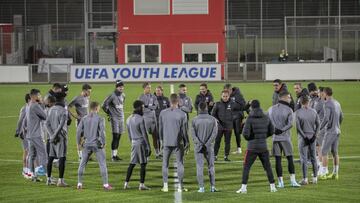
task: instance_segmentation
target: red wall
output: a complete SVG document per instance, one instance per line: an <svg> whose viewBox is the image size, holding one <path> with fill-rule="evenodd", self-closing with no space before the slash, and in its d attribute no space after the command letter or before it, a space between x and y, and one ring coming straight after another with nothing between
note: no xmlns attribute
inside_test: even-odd
<svg viewBox="0 0 360 203"><path fill-rule="evenodd" d="M125 63L125 44L138 43L152 43L161 44L161 59L162 63L182 63L182 43L218 43L218 62L224 62L225 58L225 6L223 0L209 0L209 15L172 15L172 7L170 4L170 15L133 15L133 0L118 0L118 30L119 34L118 47L118 63Z"/></svg>
<svg viewBox="0 0 360 203"><path fill-rule="evenodd" d="M6 60L6 53L11 53L12 42L11 39L11 34L13 31L13 25L11 24L0 24L0 37L2 37L2 39L0 39L3 43L2 47L0 47L0 48L4 48L2 49L2 53L0 53L1 56L2 54L3 59L3 63L6 63L5 58Z"/></svg>

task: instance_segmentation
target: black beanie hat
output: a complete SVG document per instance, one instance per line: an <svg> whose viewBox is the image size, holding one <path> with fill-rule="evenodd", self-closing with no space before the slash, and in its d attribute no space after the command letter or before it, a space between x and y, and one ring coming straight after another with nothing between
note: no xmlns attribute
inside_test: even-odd
<svg viewBox="0 0 360 203"><path fill-rule="evenodd" d="M251 108L253 109L258 108L260 108L260 102L257 100L252 100L251 104Z"/></svg>
<svg viewBox="0 0 360 203"><path fill-rule="evenodd" d="M124 84L122 80L116 80L116 87L124 86Z"/></svg>
<svg viewBox="0 0 360 203"><path fill-rule="evenodd" d="M312 82L313 83L309 83L308 86L309 93L310 92L318 90L317 89L316 84Z"/></svg>

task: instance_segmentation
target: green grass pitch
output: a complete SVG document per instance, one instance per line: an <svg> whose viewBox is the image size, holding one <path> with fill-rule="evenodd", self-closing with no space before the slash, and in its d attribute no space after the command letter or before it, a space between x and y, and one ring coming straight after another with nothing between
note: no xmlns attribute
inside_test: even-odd
<svg viewBox="0 0 360 203"><path fill-rule="evenodd" d="M106 150L110 184L114 186L115 190L108 192L103 191L97 162L90 162L87 167L84 178L84 188L81 192L75 189L77 181L77 155L75 141L75 132L74 121L69 130L69 144L65 179L71 187L67 188L47 187L44 182L34 183L24 179L21 175L22 165L21 160L22 152L20 139L14 138L15 128L19 111L24 102L24 94L31 88L39 88L44 95L51 85L42 85L20 84L18 85L0 85L0 170L0 202L154 202L175 202L172 173L174 168L169 169L169 193L159 192L162 186L161 163L152 156L147 168L146 185L151 186L151 191L138 191L139 167L135 168L130 185L132 189L126 191L122 189L129 160L130 145L127 134L122 135L119 153L124 160L118 163L110 163L110 150L108 144ZM360 125L360 82L319 82L318 85L332 87L334 91L334 97L341 103L345 118L342 127L342 132L340 140L340 177L338 181L333 180L321 181L316 185L308 185L298 189L287 187L281 189L276 193L270 193L266 176L261 166L260 161L256 161L251 171L248 186L248 194L242 195L234 193L241 186L242 166L243 155L230 155L230 159L238 162L225 163L219 162L215 164L216 172L216 187L221 191L217 193L209 193L209 182L205 171L205 177L206 193L202 194L197 193L196 169L194 159L193 148L185 158L185 185L190 192L183 192L181 198L183 202L360 202L360 143L359 139ZM271 105L272 87L271 83L234 83L235 86L239 86L246 99L259 99L263 108L267 110ZM125 91L127 97L125 111L128 118L132 103L142 92L141 83L126 84ZM92 100L101 102L114 88L114 84L93 84ZM223 83L210 83L209 87L218 101ZM194 100L199 88L199 83L188 83L188 93ZM80 92L81 84L70 84L70 91L69 100ZM298 160L297 137L293 128L292 135L295 155ZM287 172L287 165L284 160L283 164L285 183L289 184L289 176ZM111 135L110 126L107 121L107 143L111 142ZM298 162L295 169L299 181L301 172ZM169 83L164 83L165 94L169 95ZM235 139L233 135L232 140L232 152L235 148ZM52 171L55 177L59 174L56 167ZM246 150L246 142L242 141L242 148ZM274 160L271 158L273 170L275 177ZM158 84L152 83L153 91ZM288 82L292 93L292 83ZM223 153L223 144L219 156ZM328 170L332 170L331 163ZM191 117L197 114L193 112Z"/></svg>

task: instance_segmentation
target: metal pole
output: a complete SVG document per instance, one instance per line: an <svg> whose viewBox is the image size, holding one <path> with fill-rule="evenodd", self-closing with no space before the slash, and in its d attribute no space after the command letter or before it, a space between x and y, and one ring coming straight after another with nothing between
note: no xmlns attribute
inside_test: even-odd
<svg viewBox="0 0 360 203"><path fill-rule="evenodd" d="M328 20L327 18L328 24L328 34L327 45L330 49L330 0L328 0Z"/></svg>
<svg viewBox="0 0 360 203"><path fill-rule="evenodd" d="M286 54L288 51L288 49L287 42L288 44L287 39L287 18L285 15L284 20L284 39L285 47L284 47Z"/></svg>
<svg viewBox="0 0 360 203"><path fill-rule="evenodd" d="M296 17L297 13L296 8L297 10L296 3L297 3L296 0L294 0L294 26L295 30L294 35L294 53L297 57L298 53L297 55L297 34L296 21Z"/></svg>
<svg viewBox="0 0 360 203"><path fill-rule="evenodd" d="M263 53L263 0L260 0L260 52L262 56Z"/></svg>
<svg viewBox="0 0 360 203"><path fill-rule="evenodd" d="M226 19L227 17L226 24L227 24L226 27L226 38L227 44L226 51L227 49L226 54L226 61L228 61L229 49L229 0L226 0Z"/></svg>
<svg viewBox="0 0 360 203"><path fill-rule="evenodd" d="M85 30L84 35L85 47L84 45L85 49L85 64L89 64L89 44L88 27L88 15L87 0L84 0L84 23L85 27L84 25Z"/></svg>
<svg viewBox="0 0 360 203"><path fill-rule="evenodd" d="M58 4L58 0L56 0L56 29L57 43L58 46L59 42L59 11L58 11L59 9Z"/></svg>
<svg viewBox="0 0 360 203"><path fill-rule="evenodd" d="M339 2L338 7L338 31L339 29L338 34L338 43L339 51L338 55L339 61L342 61L342 40L341 25L341 0L337 1Z"/></svg>

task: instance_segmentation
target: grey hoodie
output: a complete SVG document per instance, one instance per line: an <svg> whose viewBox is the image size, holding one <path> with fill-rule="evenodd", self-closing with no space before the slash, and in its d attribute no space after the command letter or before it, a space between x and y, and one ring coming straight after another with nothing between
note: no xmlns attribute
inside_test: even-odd
<svg viewBox="0 0 360 203"><path fill-rule="evenodd" d="M84 143L84 147L90 146L94 146L97 147L99 142L103 145L105 145L105 119L101 117L96 113L92 112L87 115L82 119L81 120L77 128L77 144L79 145L81 141L81 136L83 133L85 142Z"/></svg>
<svg viewBox="0 0 360 203"><path fill-rule="evenodd" d="M293 122L293 112L292 110L287 103L283 101L279 101L279 103L271 107L268 111L269 117L275 129L279 129L283 131L283 133L278 135L274 135L273 137L273 141L291 141L290 136L290 129L292 128Z"/></svg>
<svg viewBox="0 0 360 203"><path fill-rule="evenodd" d="M208 148L209 147L210 147L213 141L217 135L218 131L217 121L213 116L209 115L207 111L203 112L199 112L199 115L194 118L193 117L191 129L192 135L192 136L194 143L195 150L198 151L200 150L203 144Z"/></svg>
<svg viewBox="0 0 360 203"><path fill-rule="evenodd" d="M189 140L187 130L187 117L185 113L181 110L178 108L174 108L170 107L161 111L159 118L159 134L161 141L162 139L163 146L165 146L178 147L182 142L185 146L189 144Z"/></svg>

